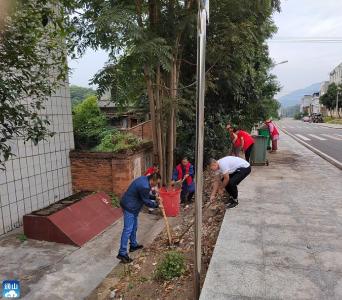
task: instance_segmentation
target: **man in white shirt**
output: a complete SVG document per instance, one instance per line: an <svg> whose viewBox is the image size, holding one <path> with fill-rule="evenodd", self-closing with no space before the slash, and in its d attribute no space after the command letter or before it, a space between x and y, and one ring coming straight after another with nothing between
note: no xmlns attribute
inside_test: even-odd
<svg viewBox="0 0 342 300"><path fill-rule="evenodd" d="M212 171L214 171L217 176L217 178L214 183L212 192L210 197L210 201L214 200L218 191L223 192L224 187L230 196L229 201L227 208L232 208L238 205L238 190L237 185L250 174L251 170L251 166L247 161L235 156L227 156L217 161L214 159L210 159L210 167Z"/></svg>

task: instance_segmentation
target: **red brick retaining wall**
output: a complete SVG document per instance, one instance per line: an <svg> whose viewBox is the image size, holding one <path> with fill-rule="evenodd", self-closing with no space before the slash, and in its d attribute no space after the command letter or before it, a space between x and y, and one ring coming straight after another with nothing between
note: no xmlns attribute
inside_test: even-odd
<svg viewBox="0 0 342 300"><path fill-rule="evenodd" d="M97 191L112 192L120 197L123 194L133 179L142 175L152 162L152 144L148 143L138 150L134 151L129 151L119 154L95 152L70 151L71 168L72 182L74 191Z"/></svg>

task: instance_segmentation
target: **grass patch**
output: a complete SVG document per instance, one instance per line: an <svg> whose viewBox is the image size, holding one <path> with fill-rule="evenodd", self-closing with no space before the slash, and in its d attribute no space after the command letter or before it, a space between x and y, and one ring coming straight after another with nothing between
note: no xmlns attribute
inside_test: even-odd
<svg viewBox="0 0 342 300"><path fill-rule="evenodd" d="M342 119L338 118L330 117L324 117L324 121L325 123L334 124L342 124Z"/></svg>
<svg viewBox="0 0 342 300"><path fill-rule="evenodd" d="M166 253L164 257L158 265L155 274L155 279L164 281L166 280L170 280L174 278L179 277L185 272L185 259L183 254L179 252L175 251L170 251Z"/></svg>
<svg viewBox="0 0 342 300"><path fill-rule="evenodd" d="M24 242L28 239L27 238L25 234L21 234L17 236L17 237L20 242Z"/></svg>

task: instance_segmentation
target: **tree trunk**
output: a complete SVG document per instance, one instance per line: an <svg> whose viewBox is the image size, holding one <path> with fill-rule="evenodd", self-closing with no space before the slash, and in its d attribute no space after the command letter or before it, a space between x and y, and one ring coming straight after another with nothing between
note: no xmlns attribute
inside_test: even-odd
<svg viewBox="0 0 342 300"><path fill-rule="evenodd" d="M172 60L170 63L172 69L167 73L158 65L152 69L156 71L154 76L151 69L146 65L144 70L148 96L150 103L150 108L152 125L153 149L154 160L159 162L160 167L160 172L162 176L162 183L167 184L171 179L174 166L174 153L176 146L176 142L177 124L176 120L177 110L178 86L180 73L181 60L178 59L181 54L181 48L180 41L182 33L177 33L175 39L175 43L173 47ZM153 32L158 25L161 12L160 9L161 5L159 0L148 0L149 25ZM142 28L142 0L136 0L136 7L138 14L138 24ZM189 12L195 0L187 0L185 3L186 8ZM170 9L174 8L175 2L170 0ZM169 103L165 104L165 100L164 96L168 96ZM166 113L165 109L170 109ZM164 116L167 116L166 120Z"/></svg>
<svg viewBox="0 0 342 300"><path fill-rule="evenodd" d="M168 131L168 138L167 151L168 159L167 174L168 178L171 178L172 174L173 166L175 144L174 139L175 134L174 131L175 125L174 127L175 121L175 97L176 93L175 86L175 78L176 72L174 59L172 62L170 74L169 79L169 83L170 93L169 91L170 99L170 110L169 114Z"/></svg>
<svg viewBox="0 0 342 300"><path fill-rule="evenodd" d="M156 108L155 106L156 112L156 142L158 149L158 159L160 167L160 173L162 176L162 183L166 185L166 165L165 156L163 153L163 149L164 145L163 140L162 123L162 119L161 115L162 113L161 96L162 98L161 77L160 67L159 64L157 68L156 83L155 96Z"/></svg>
<svg viewBox="0 0 342 300"><path fill-rule="evenodd" d="M152 127L153 150L153 160L154 162L158 161L158 151L157 136L156 127L157 129L155 104L154 94L151 76L151 72L149 67L148 66L144 66L144 72L147 89L147 95L148 93L150 111Z"/></svg>

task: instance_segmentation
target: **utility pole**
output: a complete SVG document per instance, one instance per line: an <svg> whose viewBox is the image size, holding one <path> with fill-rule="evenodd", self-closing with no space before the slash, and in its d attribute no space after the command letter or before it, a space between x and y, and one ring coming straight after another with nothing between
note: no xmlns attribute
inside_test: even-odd
<svg viewBox="0 0 342 300"><path fill-rule="evenodd" d="M209 9L209 0L198 0L198 10L197 33L197 85L196 118L196 173L195 210L195 235L194 256L195 260L194 269L194 295L196 300L200 298L200 282L202 249L201 245L202 229L202 224L203 180L203 162L204 140L204 109L205 87L205 61L206 39L206 28Z"/></svg>

